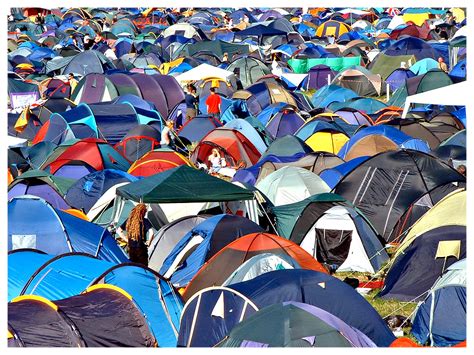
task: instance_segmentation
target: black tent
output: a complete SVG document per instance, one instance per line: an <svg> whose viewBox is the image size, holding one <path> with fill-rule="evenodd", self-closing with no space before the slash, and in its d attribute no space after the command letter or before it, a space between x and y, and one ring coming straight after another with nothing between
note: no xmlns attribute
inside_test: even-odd
<svg viewBox="0 0 474 355"><path fill-rule="evenodd" d="M439 186L452 182L465 182L465 178L454 169L444 162L428 154L412 150L400 150L380 153L367 160L352 171L342 179L334 189L335 193L345 198L359 208L372 224L378 233L387 241L394 227L400 218L411 205L422 196L426 194L427 198L431 199L429 193Z"/></svg>
<svg viewBox="0 0 474 355"><path fill-rule="evenodd" d="M8 324L10 341L8 345L24 347L152 347L157 345L156 341L150 330L144 317L133 301L131 296L120 288L108 285L95 285L82 294L53 302L39 296L21 296L8 304Z"/></svg>

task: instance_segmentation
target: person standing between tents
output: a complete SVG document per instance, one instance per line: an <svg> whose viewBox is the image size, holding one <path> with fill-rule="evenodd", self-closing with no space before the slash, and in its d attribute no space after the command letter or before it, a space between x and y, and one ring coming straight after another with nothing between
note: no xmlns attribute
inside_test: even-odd
<svg viewBox="0 0 474 355"><path fill-rule="evenodd" d="M174 139L173 135L172 137L173 122L174 121L170 120L166 122L166 124L161 133L161 138L160 145L163 147L171 146Z"/></svg>
<svg viewBox="0 0 474 355"><path fill-rule="evenodd" d="M68 76L68 81L71 88L71 95L72 93L76 87L78 83L78 81L74 78L74 74L73 73L69 73Z"/></svg>
<svg viewBox="0 0 474 355"><path fill-rule="evenodd" d="M187 87L187 94L185 95L186 111L186 120L190 120L197 116L197 111L198 101L196 93L196 88L194 85L190 84Z"/></svg>
<svg viewBox="0 0 474 355"><path fill-rule="evenodd" d="M448 68L442 57L439 57L438 60L438 68L445 72L446 73L448 73Z"/></svg>
<svg viewBox="0 0 474 355"><path fill-rule="evenodd" d="M206 99L207 111L209 116L219 119L220 117L220 110L221 102L222 102L221 98L217 93L216 95L216 91L215 87L211 87L210 90L210 94L208 98Z"/></svg>
<svg viewBox="0 0 474 355"><path fill-rule="evenodd" d="M153 234L152 226L148 219L145 216L147 209L146 204L141 203L133 208L126 222L125 228L127 235L127 240L128 252L130 261L148 266L148 255L147 240L152 239L146 237Z"/></svg>

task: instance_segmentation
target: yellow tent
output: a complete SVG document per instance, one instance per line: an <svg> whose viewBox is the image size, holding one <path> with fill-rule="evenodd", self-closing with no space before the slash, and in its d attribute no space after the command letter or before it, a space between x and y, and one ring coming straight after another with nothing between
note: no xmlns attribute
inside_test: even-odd
<svg viewBox="0 0 474 355"><path fill-rule="evenodd" d="M177 66L182 63L185 58L183 57L182 57L173 61L161 64L159 69L160 71L163 75L167 75L171 69Z"/></svg>
<svg viewBox="0 0 474 355"><path fill-rule="evenodd" d="M320 131L315 133L308 138L305 142L308 145L315 151L322 151L337 154L341 148L349 139L345 134L337 132Z"/></svg>
<svg viewBox="0 0 474 355"><path fill-rule="evenodd" d="M335 38L337 38L343 34L349 32L351 29L348 25L342 22L337 21L333 20L329 20L320 25L316 31L316 36L321 37L332 36Z"/></svg>
<svg viewBox="0 0 474 355"><path fill-rule="evenodd" d="M450 10L452 13L457 23L458 23L462 22L465 18L465 13L464 9L458 8L451 8Z"/></svg>
<svg viewBox="0 0 474 355"><path fill-rule="evenodd" d="M414 23L415 25L419 26L423 25L424 22L430 18L430 14L428 13L407 13L402 15L402 17L405 23L409 22L409 21Z"/></svg>
<svg viewBox="0 0 474 355"><path fill-rule="evenodd" d="M392 260L396 260L399 254L403 253L412 243L417 237L431 230L444 226L449 226L453 225L462 226L466 226L467 212L466 203L467 193L465 189L459 189L447 195L427 212L412 226L407 235L399 246Z"/></svg>

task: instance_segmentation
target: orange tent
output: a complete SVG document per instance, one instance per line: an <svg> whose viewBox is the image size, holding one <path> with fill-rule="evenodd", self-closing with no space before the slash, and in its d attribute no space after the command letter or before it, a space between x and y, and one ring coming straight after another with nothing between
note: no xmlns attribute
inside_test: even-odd
<svg viewBox="0 0 474 355"><path fill-rule="evenodd" d="M189 283L183 295L183 299L187 300L194 294L200 290L210 286L221 285L239 267L245 262L254 256L260 254L269 253L291 257L301 268L311 270L327 273L326 269L308 253L298 245L286 239L279 236L267 233L254 233L241 237L228 245L216 254L205 264Z"/></svg>

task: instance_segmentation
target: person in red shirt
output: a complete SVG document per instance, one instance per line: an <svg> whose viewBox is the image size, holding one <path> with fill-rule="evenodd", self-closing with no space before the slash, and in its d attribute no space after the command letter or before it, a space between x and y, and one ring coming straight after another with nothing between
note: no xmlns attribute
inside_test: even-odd
<svg viewBox="0 0 474 355"><path fill-rule="evenodd" d="M211 88L210 89L210 94L206 101L208 115L219 119L220 115L220 112L221 98L217 93L216 95L216 91L214 87L213 87Z"/></svg>

